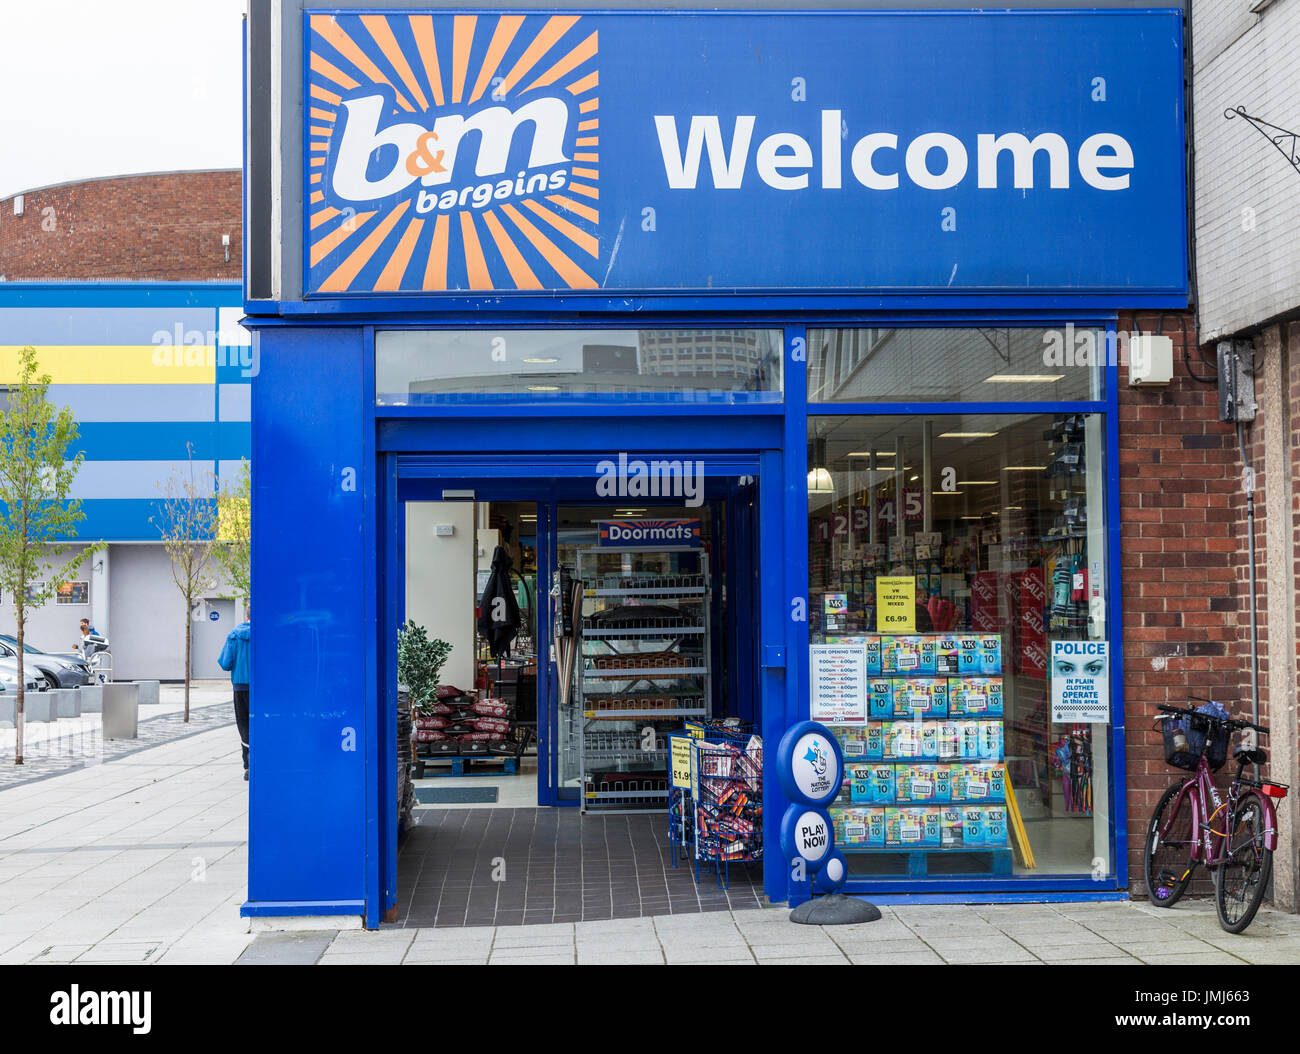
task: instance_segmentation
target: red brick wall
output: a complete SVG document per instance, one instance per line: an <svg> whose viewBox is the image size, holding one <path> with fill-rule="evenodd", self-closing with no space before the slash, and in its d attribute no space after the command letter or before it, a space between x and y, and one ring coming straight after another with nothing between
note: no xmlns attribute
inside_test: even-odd
<svg viewBox="0 0 1300 1054"><path fill-rule="evenodd" d="M1238 700L1249 695L1247 669L1245 528L1234 426L1218 422L1216 385L1192 381L1183 362L1183 333L1177 316L1166 316L1162 332L1174 339L1174 382L1150 389L1129 387L1126 368L1120 367L1119 413L1122 605L1123 609L1129 874L1131 894L1146 897L1141 858L1148 821L1161 793L1177 776L1164 761L1161 735L1151 728L1158 704L1186 705L1190 695L1217 698L1235 712ZM1136 321L1141 332L1155 332L1158 316L1140 312ZM1192 366L1201 376L1214 377L1192 347ZM1135 318L1120 316L1119 329L1131 329ZM1186 317L1188 341L1194 341L1193 318Z"/></svg>
<svg viewBox="0 0 1300 1054"><path fill-rule="evenodd" d="M0 273L10 281L48 279L199 280L240 279L242 258L241 172L232 170L115 177L65 185L25 195L24 216L14 216L12 198L0 202ZM227 263L221 235L230 235L230 258Z"/></svg>

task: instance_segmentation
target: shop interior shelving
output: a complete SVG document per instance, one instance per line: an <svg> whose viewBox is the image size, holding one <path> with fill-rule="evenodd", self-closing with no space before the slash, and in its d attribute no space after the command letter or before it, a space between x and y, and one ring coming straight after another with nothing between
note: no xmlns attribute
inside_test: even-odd
<svg viewBox="0 0 1300 1054"><path fill-rule="evenodd" d="M578 628L580 661L576 673L576 709L582 720L580 759L583 810L636 811L667 806L667 732L689 719L711 714L710 586L705 552L694 547L626 548L599 547L580 551L578 574L584 585L582 615ZM620 570L610 572L608 565L615 558Z"/></svg>

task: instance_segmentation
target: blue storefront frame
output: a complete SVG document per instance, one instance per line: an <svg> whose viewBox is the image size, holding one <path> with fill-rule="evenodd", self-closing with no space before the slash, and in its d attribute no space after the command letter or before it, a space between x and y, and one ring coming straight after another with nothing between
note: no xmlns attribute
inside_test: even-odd
<svg viewBox="0 0 1300 1054"><path fill-rule="evenodd" d="M1099 412L1105 418L1108 588L1107 625L1113 649L1109 787L1110 803L1109 873L1099 880L1087 875L999 879L853 880L847 891L861 895L910 896L930 894L981 900L1050 896L1120 895L1127 886L1121 617L1117 440L1118 368L1103 367L1103 399L1065 402L806 403L806 363L794 353L806 351L807 323L833 321L825 318L779 322L772 317L710 315L707 320L694 316L666 316L626 323L627 328L722 325L779 327L784 333L785 376L783 402L729 405L657 404L632 407L614 397L554 404L522 403L506 407L491 398L430 407L376 407L374 383L374 332L376 328L463 329L441 317L394 319L389 323L311 327L315 336L336 335L360 368L359 454L369 470L362 523L363 576L367 583L362 647L366 729L374 729L375 742L366 745L364 846L357 846L363 879L354 896L299 900L250 898L243 910L248 915L359 913L373 927L394 901L396 813L380 804L395 778L395 718L388 704L396 645L380 627L395 625L400 606L398 531L386 529L383 509L396 501L397 457L423 454L478 463L484 454L464 426L491 420L500 449L543 451L561 429L571 450L607 452L610 424L616 424L618 449L743 450L758 458L761 533L780 535L760 556L760 578L780 600L760 606L760 679L769 702L762 714L763 737L774 743L789 725L808 717L808 624L788 617L790 602L808 595L807 426L812 415ZM1064 315L1010 318L990 303L985 312L935 316L921 311L885 318L866 312L832 320L841 325L909 325L933 328L980 324L1046 326L1066 323L1114 330L1114 317L1077 311ZM275 869L260 862L257 839L268 837L255 804L251 819L250 892ZM785 806L774 774L768 774L765 804L768 845L777 845L776 825ZM766 893L773 901L796 901L801 891L770 861L765 871ZM280 335L299 329L278 320L249 319L263 340L263 362ZM506 325L531 328L582 328L557 311L529 319L511 319ZM674 423L690 422L690 441L663 444ZM274 795L277 776L260 785L254 762L254 791ZM341 859L319 877L340 878ZM266 593L265 577L254 565L260 596ZM476 327L501 325L478 316ZM601 319L601 328L619 325L614 319ZM521 474L502 466L497 475ZM657 417L660 428L642 428ZM490 494L491 474L481 477Z"/></svg>
<svg viewBox="0 0 1300 1054"><path fill-rule="evenodd" d="M1110 873L1097 881L1090 876L857 883L849 891L900 902L927 896L942 900L1053 900L1121 898L1127 886L1126 796L1118 448L1118 368L1105 366L1103 397L1095 402L807 405L806 374L791 363L791 346L812 326L1101 326L1113 333L1117 311L1187 309L1186 281L1157 286L1115 280L1108 270L1099 286L1015 288L736 291L441 294L435 296L374 294L244 298L248 326L258 331L267 375L254 383L254 566L263 617L255 626L253 764L248 915L359 914L373 927L392 902L385 887L395 856L395 828L387 830L381 799L395 772L393 719L380 688L395 665L394 645L378 629L400 612L400 585L386 578L397 566L398 531L383 530L383 508L395 497L399 454L470 452L456 427L508 414L512 438L568 422L578 428L570 442L591 444L612 424L627 426L630 414L688 423L700 441L729 441L759 458L761 531L776 533L783 559L760 558L762 582L779 593L781 604L760 606L761 683L781 704L763 709L763 734L771 742L808 712L808 624L788 617L788 605L808 595L806 459L810 415L1099 412L1104 418L1108 635L1112 645L1110 753ZM783 403L688 405L596 397L579 402L507 405L493 398L427 407L375 407L374 338L375 328L579 328L757 326L784 329L786 362ZM356 689L365 707L338 711L359 721L364 788L311 722L333 713L310 704L266 656L293 642L294 603L281 602L276 592L310 588L290 573L303 559L275 534L304 518L320 525L320 558L340 557L347 596L357 600L354 641L360 661L333 664L342 698ZM320 768L318 815L297 830L291 806L306 800L297 782L315 765ZM360 476L359 511L330 493L340 465ZM766 840L773 847L784 801L769 771ZM799 895L769 860L766 892L776 901ZM1186 258L1186 230L1144 250ZM1186 146L1181 88L1169 98L1184 158ZM297 372L328 371L332 390L320 395ZM1182 13L1153 5L1125 15L1173 14L1177 40L1183 41ZM1186 182L1180 178L1166 187L1186 216ZM300 443L316 421L341 432ZM305 237L296 267L310 270ZM784 16L793 12L763 11L735 15ZM1039 10L1032 17L1051 18L1068 12ZM803 12L851 17L859 12ZM289 215L286 230L305 219Z"/></svg>

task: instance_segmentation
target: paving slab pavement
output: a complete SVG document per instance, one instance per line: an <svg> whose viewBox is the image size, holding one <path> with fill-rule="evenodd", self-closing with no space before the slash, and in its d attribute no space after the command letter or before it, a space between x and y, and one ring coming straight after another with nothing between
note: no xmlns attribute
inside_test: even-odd
<svg viewBox="0 0 1300 1054"><path fill-rule="evenodd" d="M882 907L881 921L844 927L811 927L792 924L784 907L732 911L724 902L709 912L543 925L316 930L253 933L237 912L246 895L247 785L242 779L237 736L228 724L34 782L0 783L0 963L229 963L594 965L692 963L809 965L987 963L1128 965L1300 963L1300 917L1264 909L1247 933L1235 936L1219 930L1210 902L1186 900L1169 910L1131 902L973 905L909 904Z"/></svg>

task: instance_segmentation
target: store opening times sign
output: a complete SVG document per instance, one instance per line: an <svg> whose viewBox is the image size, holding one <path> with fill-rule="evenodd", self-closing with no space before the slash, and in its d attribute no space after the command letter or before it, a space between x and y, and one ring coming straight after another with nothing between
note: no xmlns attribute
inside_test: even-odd
<svg viewBox="0 0 1300 1054"><path fill-rule="evenodd" d="M313 294L558 290L1057 290L1185 293L1181 23L1176 11L1075 13L617 14L309 13L304 183L307 291Z"/></svg>

